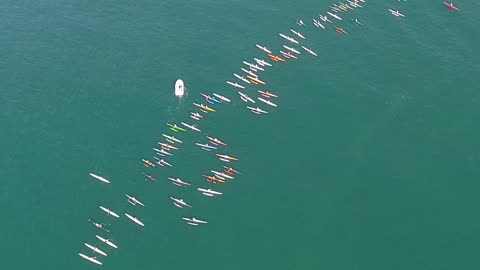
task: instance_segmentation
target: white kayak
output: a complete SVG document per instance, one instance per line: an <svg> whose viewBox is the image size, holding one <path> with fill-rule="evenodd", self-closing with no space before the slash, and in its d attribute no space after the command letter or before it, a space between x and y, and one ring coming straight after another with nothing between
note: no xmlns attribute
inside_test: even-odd
<svg viewBox="0 0 480 270"><path fill-rule="evenodd" d="M254 107L247 106L248 110L249 108L251 112L257 114L267 114L268 112L263 110L258 107L254 108Z"/></svg>
<svg viewBox="0 0 480 270"><path fill-rule="evenodd" d="M202 147L202 148L206 148L212 150L218 149L217 147L211 146L207 144L195 143L196 145Z"/></svg>
<svg viewBox="0 0 480 270"><path fill-rule="evenodd" d="M277 105L271 101L269 100L264 99L260 97L258 97L258 101L259 100L271 106L276 107L277 107Z"/></svg>
<svg viewBox="0 0 480 270"><path fill-rule="evenodd" d="M87 256L81 253L78 253L81 257L89 261L99 265L102 265L102 263L94 258L92 257Z"/></svg>
<svg viewBox="0 0 480 270"><path fill-rule="evenodd" d="M229 102L231 102L231 100L221 95L214 93L213 94L213 95L222 101Z"/></svg>
<svg viewBox="0 0 480 270"><path fill-rule="evenodd" d="M206 193L218 195L222 195L224 193L219 192L209 189L197 188L197 190L203 193Z"/></svg>
<svg viewBox="0 0 480 270"><path fill-rule="evenodd" d="M218 177L219 176L224 178L233 179L235 178L222 172L218 172L218 171L211 170L211 172L215 174Z"/></svg>
<svg viewBox="0 0 480 270"><path fill-rule="evenodd" d="M145 206L145 205L134 197L127 194L124 194L127 196L128 200L129 203L133 205L140 204L138 205L144 206Z"/></svg>
<svg viewBox="0 0 480 270"><path fill-rule="evenodd" d="M177 184L181 186L186 185L191 185L190 183L182 181L181 179L177 178L168 177L168 178L172 183Z"/></svg>
<svg viewBox="0 0 480 270"><path fill-rule="evenodd" d="M85 245L86 246L92 250L94 252L100 254L104 256L107 256L107 254L98 248L87 243L84 243Z"/></svg>
<svg viewBox="0 0 480 270"><path fill-rule="evenodd" d="M318 56L314 51L304 46L301 46L304 50L311 54L315 56Z"/></svg>
<svg viewBox="0 0 480 270"><path fill-rule="evenodd" d="M251 71L249 70L247 70L243 68L241 68L241 70L250 75L256 78L258 78L258 75L257 75Z"/></svg>
<svg viewBox="0 0 480 270"><path fill-rule="evenodd" d="M299 37L303 39L305 39L305 37L299 32L292 29L290 29L290 31Z"/></svg>
<svg viewBox="0 0 480 270"><path fill-rule="evenodd" d="M405 17L405 15L400 13L398 10L387 9L389 10L387 11L390 11L392 15L399 17Z"/></svg>
<svg viewBox="0 0 480 270"><path fill-rule="evenodd" d="M190 218L184 217L182 217L182 219L191 225L206 224L209 222L201 220L195 218L195 217ZM191 224L192 223L194 224Z"/></svg>
<svg viewBox="0 0 480 270"><path fill-rule="evenodd" d="M194 125L190 125L186 123L182 122L181 123L182 125L195 131L200 132L202 131L199 129Z"/></svg>
<svg viewBox="0 0 480 270"><path fill-rule="evenodd" d="M192 219L193 222L198 223L206 224L209 222L201 220L197 219L194 217Z"/></svg>
<svg viewBox="0 0 480 270"><path fill-rule="evenodd" d="M110 181L102 177L92 173L89 173L90 175L91 176L102 182L106 183L110 183Z"/></svg>
<svg viewBox="0 0 480 270"><path fill-rule="evenodd" d="M299 44L299 42L293 38L286 35L282 33L279 33L280 36L285 39L293 43L298 44Z"/></svg>
<svg viewBox="0 0 480 270"><path fill-rule="evenodd" d="M297 50L291 47L289 47L285 45L283 45L284 48L288 50L297 54L299 54L301 53Z"/></svg>
<svg viewBox="0 0 480 270"><path fill-rule="evenodd" d="M183 143L182 141L178 139L173 136L168 135L164 134L161 135L167 139L171 140L171 141L179 143Z"/></svg>
<svg viewBox="0 0 480 270"><path fill-rule="evenodd" d="M117 250L118 246L116 245L108 239L106 239L100 236L96 235L96 238L99 239L99 240L113 248L116 248Z"/></svg>
<svg viewBox="0 0 480 270"><path fill-rule="evenodd" d="M246 94L242 92L238 91L237 93L238 93L243 101L248 103L249 101L253 103L255 103L255 101Z"/></svg>
<svg viewBox="0 0 480 270"><path fill-rule="evenodd" d="M259 64L263 66L271 66L273 65L269 63L264 60L255 58L253 59Z"/></svg>
<svg viewBox="0 0 480 270"><path fill-rule="evenodd" d="M239 88L244 89L245 87L237 83L229 82L231 81L226 81L227 83L237 88Z"/></svg>
<svg viewBox="0 0 480 270"><path fill-rule="evenodd" d="M127 213L124 214L128 217L128 218L134 222L139 225L144 226L144 223L143 223L135 217L132 216Z"/></svg>
<svg viewBox="0 0 480 270"><path fill-rule="evenodd" d="M178 199L173 197L169 197L173 200L173 204L180 208L183 208L183 206L192 207L192 206L187 203L182 199Z"/></svg>
<svg viewBox="0 0 480 270"><path fill-rule="evenodd" d="M100 206L98 207L109 215L114 216L114 217L119 218L119 215L107 208L102 206Z"/></svg>
<svg viewBox="0 0 480 270"><path fill-rule="evenodd" d="M234 76L239 79L246 83L250 84L251 82L246 79L242 76L235 73L233 73Z"/></svg>
<svg viewBox="0 0 480 270"><path fill-rule="evenodd" d="M175 96L180 97L182 97L184 94L184 82L180 79L178 79L175 84Z"/></svg>
<svg viewBox="0 0 480 270"><path fill-rule="evenodd" d="M337 15L327 11L327 14L339 20L342 20L342 18Z"/></svg>
<svg viewBox="0 0 480 270"><path fill-rule="evenodd" d="M273 53L269 50L264 46L262 46L258 44L256 44L256 47L263 51L267 53Z"/></svg>

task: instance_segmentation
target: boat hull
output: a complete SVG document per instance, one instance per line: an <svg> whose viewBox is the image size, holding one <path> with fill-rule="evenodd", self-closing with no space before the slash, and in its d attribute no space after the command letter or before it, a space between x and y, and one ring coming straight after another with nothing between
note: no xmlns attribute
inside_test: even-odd
<svg viewBox="0 0 480 270"><path fill-rule="evenodd" d="M180 97L182 97L184 94L184 84L182 80L180 79L178 79L175 84L175 96Z"/></svg>

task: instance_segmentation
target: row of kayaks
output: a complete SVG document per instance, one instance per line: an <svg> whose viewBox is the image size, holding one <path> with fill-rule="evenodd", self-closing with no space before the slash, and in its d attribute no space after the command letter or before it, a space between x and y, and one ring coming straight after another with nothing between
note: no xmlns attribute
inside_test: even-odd
<svg viewBox="0 0 480 270"><path fill-rule="evenodd" d="M167 123L167 127L181 136L189 131L201 133L203 129L201 129L197 123L204 120L207 114L217 112L216 106L226 103L230 103L231 99L214 92L215 93L199 93L205 102L192 102L198 111L193 111L189 112L189 117L195 120L196 124L192 124L181 121L180 124L171 123ZM210 152L215 151L215 157L224 163L228 163L239 160L237 158L218 151L223 147L229 146L226 142L216 137L205 135L206 141L194 141L194 145L206 151ZM229 166L222 165L222 169L212 169L209 173L205 173L201 175L206 181L214 184L219 183L224 183L228 180L234 180L233 174L239 172ZM170 157L173 156L171 151L180 149L184 143L186 139L167 134L162 134L164 141L159 141L160 149L155 150L157 155L161 150ZM186 199L175 196L169 196L173 205L178 208L192 208L192 204ZM216 197L224 193L209 188L197 187L198 192L207 197ZM196 226L209 223L207 221L194 217L183 217L182 219L187 225ZM168 177L168 180L174 185L178 187L185 187L192 186L192 183L184 180L178 177ZM144 166L153 167L154 162L150 161ZM156 181L153 175L149 175L148 178Z"/></svg>
<svg viewBox="0 0 480 270"><path fill-rule="evenodd" d="M230 103L231 99L224 96L218 93L199 93L205 102L192 102L198 110L189 112L189 117L195 121L195 124L191 124L185 121L180 121L180 124L172 123L167 123L167 128L179 135L162 134L164 141L159 141L160 149L155 148L155 156L163 150L164 157L173 157L172 151L177 150L184 147L187 138L179 137L190 132L202 133L202 130L197 123L204 120L208 114L217 112L217 107L224 103ZM196 141L193 144L201 149L210 152L215 152L215 157L224 163L228 163L238 161L238 158L225 154L223 148L229 145L223 140L210 135L205 135L205 140ZM234 179L234 174L240 173L230 166L222 165L221 169L213 169L208 172L201 175L206 181L213 184L222 183ZM180 208L193 208L193 204L189 200L176 196L169 196L170 200L173 206ZM214 197L223 195L222 192L205 187L196 187L197 191L202 195L208 197ZM181 217L182 221L191 226L198 226L209 223L206 220L195 217ZM193 183L177 177L167 177L171 184L180 187L186 187L193 186ZM150 161L146 164L142 158L142 162L148 167L153 167L159 163ZM157 181L152 173L146 179Z"/></svg>
<svg viewBox="0 0 480 270"><path fill-rule="evenodd" d="M102 247L97 246L91 243L84 243L84 245L91 251L93 255L88 256L86 252L83 253L79 252L78 255L84 259L98 265L102 265L101 259L97 256L106 257L107 255L106 250ZM202 195L210 197L222 195L223 193L207 188L198 187L197 189ZM200 224L207 224L207 221L193 217L182 217L181 219L190 225L197 226ZM95 235L97 239L108 247L116 249L118 248L117 244L112 239L103 237L99 235ZM118 219L121 217L118 213L107 207L99 205L99 209L102 211L108 216ZM144 227L145 225L141 219L129 213L124 213L125 217L140 227ZM128 203L134 206L145 206L145 204L135 197L125 193ZM192 206L182 199L171 197L172 201L178 208L188 207ZM110 233L110 230L106 226L106 224L97 222L90 219L88 221L94 225L98 229L106 233ZM192 185L189 183L184 181L177 177L168 177L171 183L178 186L183 186ZM88 173L91 177L101 182L110 184L111 181L104 177L94 173ZM233 179L233 177L225 173L212 170L218 178L224 179L226 178ZM227 145L216 138L215 138L208 136L211 143ZM229 167L224 166L226 172L231 172L233 171L238 172ZM226 155L218 155L224 158L237 159Z"/></svg>
<svg viewBox="0 0 480 270"><path fill-rule="evenodd" d="M247 103L255 104L259 101L264 104L268 105L272 107L277 107L277 105L271 98L278 98L278 95L262 90L256 90L260 95L255 98L253 97L246 91L247 87L254 87L258 85L267 85L266 81L260 78L259 72L265 71L266 68L274 65L268 60L262 59L259 57L254 57L252 61L245 60L241 62L245 65L240 68L241 73L233 73L234 78L238 80L226 80L227 84L239 89L238 93L241 100ZM298 59L298 57L303 51L314 56L318 56L318 54L305 44L301 44L307 39L304 34L297 30L290 28L290 33L282 32L278 33L279 36L288 43L286 44L282 44L282 48L278 53L274 53L273 50L261 44L255 44L256 47L264 53L272 62L285 62L289 59ZM247 109L254 114L267 114L268 111L258 107L247 105ZM343 19L333 12L328 11L327 14L338 20L342 20ZM343 34L347 34L347 32L337 26L336 31ZM320 19L331 22L331 20L326 16L320 15ZM302 20L297 20L297 24L306 26ZM358 6L353 1L352 7ZM298 49L294 47L298 45Z"/></svg>
<svg viewBox="0 0 480 270"><path fill-rule="evenodd" d="M247 103L246 109L255 114L268 114L265 109L258 107L258 104L264 104L273 108L277 107L278 94L264 89L268 81L258 75L273 66L275 62L285 62L289 59L296 59L304 51L316 57L318 55L306 45L302 43L306 40L306 36L298 30L290 29L289 33L280 33L280 37L290 44L283 44L281 52L275 53L260 44L255 45L265 53L265 58L255 57L251 60L245 60L239 72L233 74L234 79L226 83L238 89L237 93L241 101ZM141 162L147 169L141 173L146 182L158 182L152 169L165 166L165 170L172 170L176 168L171 160L175 158L175 153L186 145L188 138L186 134L195 134L205 132L198 124L205 119L209 113L216 113L224 103L231 103L232 99L218 93L199 93L204 101L192 103L198 110L189 112L189 116L194 122L183 120L176 123L166 123L166 128L169 132L161 133L162 140L158 141L153 149L154 153L153 158L141 158ZM235 179L240 173L229 164L240 161L237 157L225 153L229 146L226 142L213 136L207 135L204 139L196 140L193 145L203 150L214 153L214 157L223 163L219 169L212 168L200 175L210 184L226 183ZM117 244L109 237L96 236L102 246L96 244L92 242L84 243L85 247L92 252L92 256L85 252L78 255L84 259L101 266L101 257L106 257L108 252L107 248L118 248ZM131 222L141 228L145 227L145 221L136 215L134 211L128 210L122 214L102 204L99 209L109 217L120 220L123 215ZM180 209L187 208L195 209L195 202L177 195L173 195L168 197L173 206ZM187 188L195 185L194 182L178 177L166 177L170 183L176 187ZM206 219L195 217L184 217L180 217L184 223L193 227L197 227L208 223ZM200 194L206 197L213 197L222 196L223 192L207 187L195 187ZM143 200L129 194L125 194L127 202L133 206L146 206ZM106 224L97 221L89 220L96 228L108 234L110 231ZM94 179L104 183L111 184L110 179L93 172L89 175ZM248 88L262 86L263 89L257 89L250 93ZM183 80L175 89L184 90Z"/></svg>
<svg viewBox="0 0 480 270"><path fill-rule="evenodd" d="M451 2L443 2L444 6L449 9L452 10L459 11L460 9ZM399 10L388 9L388 10L393 16L400 17L405 17L404 13L403 15Z"/></svg>
<svg viewBox="0 0 480 270"><path fill-rule="evenodd" d="M282 48L278 53L274 53L273 50L261 44L256 44L257 48L266 54L269 59L274 62L285 62L289 59L298 59L298 57L303 51L314 56L319 56L315 51L305 44L302 44L306 38L304 34L297 30L291 28L289 29L290 33L283 32L277 33L281 38L287 42L287 44L282 44ZM244 67L241 68L242 74L236 73L233 74L238 81L227 80L226 83L236 88L242 89L246 89L246 87L253 84L257 85L261 84L263 85L267 84L264 80L260 79L258 72L265 70L265 66L271 66L273 65L266 60L255 57L253 62L243 61ZM340 21L343 19L340 16L334 13L340 10L352 9L361 6L358 1L349 1L349 4L338 3L340 4L334 4L334 9L331 11L327 11L326 15L319 14L319 20L314 19L314 25L325 28L320 21L321 20L325 22L333 23L328 16ZM252 102L248 97L248 93L239 92L241 99L246 102ZM342 27L335 27L335 31L341 34L348 34ZM297 24L300 26L307 26L302 20L297 20ZM262 97L261 101L269 105L273 106L271 101L264 102L265 97ZM361 22L357 19L352 19L352 23L361 24ZM294 46L300 46L297 48Z"/></svg>
<svg viewBox="0 0 480 270"><path fill-rule="evenodd" d="M356 0L352 1L346 1L346 3L341 2L337 3L334 3L328 7L331 9L324 14L319 14L319 18L314 18L312 19L314 27L326 29L324 23L334 23L330 18L334 19L338 21L343 21L343 18L338 14L344 12L358 8L362 8L361 3L365 3L365 0L358 1L360 0ZM347 34L347 32L340 27L335 27L335 31L341 34ZM299 19L295 22L300 26L307 26L303 20ZM356 24L361 24L358 19L353 18L349 19Z"/></svg>
<svg viewBox="0 0 480 270"><path fill-rule="evenodd" d="M95 254L98 254L102 256L107 256L107 253L102 250L99 248L88 243L84 243L85 246L91 251ZM88 256L82 253L78 253L79 256L93 263L100 265L104 264L95 257L97 256ZM104 238L96 234L96 238L105 244L112 248L118 249L117 248L119 247L115 244L109 239Z"/></svg>

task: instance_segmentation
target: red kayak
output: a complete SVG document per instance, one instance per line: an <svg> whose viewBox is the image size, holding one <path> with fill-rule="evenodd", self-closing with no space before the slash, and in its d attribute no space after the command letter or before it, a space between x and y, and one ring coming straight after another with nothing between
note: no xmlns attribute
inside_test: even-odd
<svg viewBox="0 0 480 270"><path fill-rule="evenodd" d="M346 34L347 32L342 29L344 28L335 27L335 31L340 34Z"/></svg>
<svg viewBox="0 0 480 270"><path fill-rule="evenodd" d="M443 2L445 6L449 9L454 10L461 10L455 6L454 5L453 3Z"/></svg>

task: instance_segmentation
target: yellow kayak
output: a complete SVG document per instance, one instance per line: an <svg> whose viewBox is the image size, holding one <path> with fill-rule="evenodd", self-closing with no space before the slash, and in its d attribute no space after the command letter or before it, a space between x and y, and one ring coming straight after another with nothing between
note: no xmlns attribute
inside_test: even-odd
<svg viewBox="0 0 480 270"><path fill-rule="evenodd" d="M212 112L215 112L215 110L205 105L201 104L193 103L194 105L204 110Z"/></svg>
<svg viewBox="0 0 480 270"><path fill-rule="evenodd" d="M247 75L248 78L253 82L264 84L266 83L262 81L257 78Z"/></svg>

